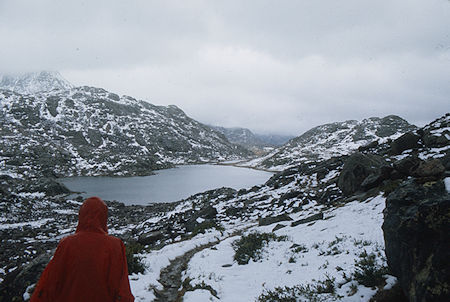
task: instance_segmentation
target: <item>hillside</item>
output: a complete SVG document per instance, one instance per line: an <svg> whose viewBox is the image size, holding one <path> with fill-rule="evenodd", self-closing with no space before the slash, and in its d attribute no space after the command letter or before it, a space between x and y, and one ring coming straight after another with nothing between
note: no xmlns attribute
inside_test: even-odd
<svg viewBox="0 0 450 302"><path fill-rule="evenodd" d="M248 189L237 190L222 188L197 194L175 203L128 207L116 202L110 202L109 232L123 239L134 254L129 259L131 287L137 301L175 301L177 296L183 296L185 301L284 301L291 298L300 301L368 301L378 291L396 301L406 293L435 298L446 293L437 288L423 292L423 288L436 285L449 270L447 258L449 238L444 225L448 223L450 176L450 113L422 128L403 135L394 140L360 148L360 152L300 163L276 174L264 184ZM36 186L21 187L20 179L1 201L1 287L5 299L24 294L25 298L50 256L59 239L73 232L76 226L76 213L83 199L70 199L47 192ZM427 281L408 281L415 271L422 271ZM423 220L401 223L399 229L393 230L401 219L411 219L410 211L420 211L412 217ZM423 241L419 246L409 248L416 240L415 233ZM397 234L404 234L401 240L384 241ZM394 246L396 241L409 246L405 250ZM406 211L394 212L397 205L410 208ZM437 260L431 264L425 261L430 257ZM392 255L392 251L413 254ZM407 263L408 259L419 259L414 263Z"/></svg>
<svg viewBox="0 0 450 302"><path fill-rule="evenodd" d="M149 174L152 170L165 168L178 164L213 162L242 158L249 155L248 151L231 143L221 134L190 118L180 109L175 106L158 106L126 96L120 97L103 89L90 87L77 87L66 90L54 90L29 94L22 94L7 90L0 90L0 106L1 134L0 143L2 174L23 175L37 171L47 176L102 175L140 175Z"/></svg>
<svg viewBox="0 0 450 302"><path fill-rule="evenodd" d="M284 145L274 150L264 157L256 159L241 165L277 171L305 162L330 159L330 158L349 154L357 149L370 143L380 144L396 138L407 132L417 128L398 116L391 115L383 118L369 118L361 121L351 120L343 122L336 122L315 127L301 135L292 139Z"/></svg>
<svg viewBox="0 0 450 302"><path fill-rule="evenodd" d="M250 130L246 128L235 127L233 128L229 128L214 126L211 127L216 130L225 135L230 142L243 146L250 149L255 148L259 148L281 146L293 137L288 136L278 135L268 135L255 134Z"/></svg>

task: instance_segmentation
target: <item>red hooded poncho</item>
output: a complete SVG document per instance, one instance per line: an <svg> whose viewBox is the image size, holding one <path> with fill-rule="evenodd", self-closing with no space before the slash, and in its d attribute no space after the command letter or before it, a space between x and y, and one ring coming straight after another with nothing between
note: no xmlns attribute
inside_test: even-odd
<svg viewBox="0 0 450 302"><path fill-rule="evenodd" d="M84 202L79 211L79 220L75 234L66 237L61 240L52 259L43 272L32 296L30 302L46 301L57 302L80 302L85 301L94 302L119 301L124 302L135 301L130 289L124 243L120 239L107 234L107 206L99 197L91 197Z"/></svg>

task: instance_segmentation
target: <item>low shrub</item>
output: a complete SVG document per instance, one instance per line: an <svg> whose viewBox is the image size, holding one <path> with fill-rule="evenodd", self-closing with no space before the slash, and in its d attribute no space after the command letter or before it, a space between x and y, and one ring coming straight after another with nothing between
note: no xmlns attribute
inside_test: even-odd
<svg viewBox="0 0 450 302"><path fill-rule="evenodd" d="M233 247L235 251L234 259L241 265L248 264L249 260L252 259L256 261L260 260L263 247L271 241L283 241L287 240L287 236L278 236L272 233L255 233L257 232L240 237L242 238L233 242Z"/></svg>
<svg viewBox="0 0 450 302"><path fill-rule="evenodd" d="M353 274L353 279L359 283L367 287L374 287L383 285L385 281L385 276L388 272L388 267L377 264L377 258L376 254L372 253L368 254L365 250L359 256L360 260L355 260L355 264L356 268Z"/></svg>
<svg viewBox="0 0 450 302"><path fill-rule="evenodd" d="M145 264L142 263L142 257L135 255L140 253L144 250L144 246L140 244L137 242L129 242L125 244L126 251L126 255L128 268L128 272L130 275L134 273L144 273L144 272L146 268Z"/></svg>
<svg viewBox="0 0 450 302"><path fill-rule="evenodd" d="M200 233L203 234L207 231L206 230L214 228L221 232L225 231L224 230L223 226L219 224L214 220L206 220L201 223L195 226L194 230L192 232L192 236L194 236Z"/></svg>

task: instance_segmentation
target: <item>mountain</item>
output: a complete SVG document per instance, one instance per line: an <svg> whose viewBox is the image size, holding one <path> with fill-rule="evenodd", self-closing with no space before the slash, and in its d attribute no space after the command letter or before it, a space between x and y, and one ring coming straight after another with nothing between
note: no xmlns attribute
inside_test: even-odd
<svg viewBox="0 0 450 302"><path fill-rule="evenodd" d="M258 139L262 141L271 146L281 146L288 142L290 139L294 138L294 136L288 135L267 134L266 134L255 134Z"/></svg>
<svg viewBox="0 0 450 302"><path fill-rule="evenodd" d="M274 150L267 155L244 164L248 166L256 167L273 170L280 170L300 163L328 159L332 157L344 155L348 154L367 144L375 142L382 143L396 138L409 131L416 129L416 126L410 124L402 118L394 115L390 115L383 118L372 117L361 121L352 120L321 125L311 129L300 136L292 139L287 143L281 147Z"/></svg>
<svg viewBox="0 0 450 302"><path fill-rule="evenodd" d="M228 128L216 126L212 126L212 128L224 134L230 142L241 145L248 148L256 147L258 148L267 147L271 147L280 146L287 142L289 139L293 138L292 136L274 135L269 135L255 134L250 130L246 128L242 128L238 127Z"/></svg>
<svg viewBox="0 0 450 302"><path fill-rule="evenodd" d="M74 87L71 83L64 79L58 72L54 71L40 71L42 72L28 73L17 75L0 75L0 89L4 89L13 91L18 93L25 94L32 94L54 90L66 90Z"/></svg>
<svg viewBox="0 0 450 302"><path fill-rule="evenodd" d="M103 89L90 87L77 87L66 90L59 89L31 94L23 94L7 90L0 90L0 141L1 161L8 173L23 175L33 171L38 171L50 176L101 175L140 175L149 174L152 170L170 167L176 164L211 162L241 158L249 155L249 151L232 144L221 134L187 116L182 110L175 106L158 106L126 96L120 97Z"/></svg>
<svg viewBox="0 0 450 302"><path fill-rule="evenodd" d="M450 287L448 276L450 269L448 260L450 208L450 113L422 128L408 132L390 142L386 139L371 147L363 146L359 151L335 157L302 162L275 174L264 184L238 190L223 188L202 192L174 203L143 206L126 206L119 202L107 202L109 209L109 233L126 241L131 288L137 301L175 301L182 298L185 302L204 301L363 301L446 301ZM37 180L12 179L3 175L0 179L0 301L26 300L43 269L48 262L59 240L76 230L77 213L82 201L81 197L74 198L49 191ZM404 125L399 117L388 117L392 124ZM394 129L381 130L386 137L393 136Z"/></svg>
<svg viewBox="0 0 450 302"><path fill-rule="evenodd" d="M251 147L260 147L268 145L261 140L251 131L249 129L236 127L230 128L221 127L217 126L212 126L212 128L221 133L225 135L230 142L244 146L248 148Z"/></svg>

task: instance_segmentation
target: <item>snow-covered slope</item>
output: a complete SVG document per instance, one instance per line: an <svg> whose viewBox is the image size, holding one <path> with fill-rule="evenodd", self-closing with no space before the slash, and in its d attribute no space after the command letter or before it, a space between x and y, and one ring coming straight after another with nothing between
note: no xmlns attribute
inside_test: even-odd
<svg viewBox="0 0 450 302"><path fill-rule="evenodd" d="M66 90L74 87L71 83L64 79L58 72L54 71L40 71L42 72L28 73L17 75L0 75L0 89L5 89L13 91L18 93L25 94L34 94L40 92L55 90Z"/></svg>
<svg viewBox="0 0 450 302"><path fill-rule="evenodd" d="M417 128L398 116L391 115L383 118L370 118L360 121L352 120L327 124L316 127L293 139L283 146L277 149L265 156L243 164L242 165L278 171L291 166L304 162L322 160L337 156L345 155L355 151L360 147L375 141L382 143L390 139L394 139L409 131Z"/></svg>
<svg viewBox="0 0 450 302"><path fill-rule="evenodd" d="M184 112L175 106L157 106L125 96L120 97L103 89L88 87L79 87L68 90L55 90L27 95L20 94L9 90L0 90L0 149L2 154L0 161L4 167L12 173L27 174L37 170L47 175L67 176L72 175L131 175L148 174L155 169L166 168L174 164L206 162L235 159L248 155L248 151L232 144L221 134L202 124L186 116Z"/></svg>

